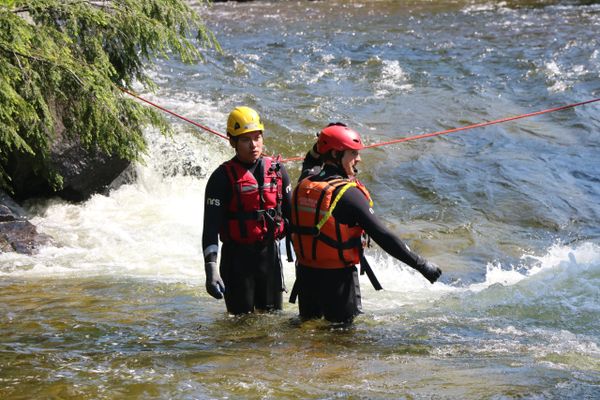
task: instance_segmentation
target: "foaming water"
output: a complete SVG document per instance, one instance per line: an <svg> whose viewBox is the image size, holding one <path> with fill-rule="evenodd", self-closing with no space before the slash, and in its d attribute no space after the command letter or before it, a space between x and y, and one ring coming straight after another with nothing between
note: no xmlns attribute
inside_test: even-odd
<svg viewBox="0 0 600 400"><path fill-rule="evenodd" d="M31 219L40 231L49 235L55 239L56 245L44 248L35 256L2 255L12 260L9 265L4 264L0 272L7 275L39 276L71 275L77 277L89 275L105 275L142 276L174 280L197 279L199 275L201 252L201 231L205 178L208 169L225 154L219 152L202 154L188 144L192 136L182 133L178 139L169 141L154 132L148 132L148 139L151 147L149 157L144 165L137 165L125 173L135 177L135 181L121 186L111 191L109 196L96 195L80 205L57 200L34 206L39 215ZM184 174L185 170L196 175Z"/></svg>
<svg viewBox="0 0 600 400"><path fill-rule="evenodd" d="M399 61L396 60L392 61L383 60L383 68L381 74L381 80L375 84L376 90L375 97L380 98L402 92L411 90L414 86L409 83L408 77L401 67Z"/></svg>

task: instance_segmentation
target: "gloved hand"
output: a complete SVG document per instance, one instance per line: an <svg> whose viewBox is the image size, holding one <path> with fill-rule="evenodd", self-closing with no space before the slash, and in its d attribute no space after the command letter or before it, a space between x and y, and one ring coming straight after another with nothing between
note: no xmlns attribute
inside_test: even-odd
<svg viewBox="0 0 600 400"><path fill-rule="evenodd" d="M217 299L223 298L223 294L225 291L225 286L222 280L218 271L218 267L216 262L205 262L206 282L206 289L209 294L213 297Z"/></svg>
<svg viewBox="0 0 600 400"><path fill-rule="evenodd" d="M442 273L441 269L435 264L431 262L421 259L416 268L421 274L433 284L440 277Z"/></svg>

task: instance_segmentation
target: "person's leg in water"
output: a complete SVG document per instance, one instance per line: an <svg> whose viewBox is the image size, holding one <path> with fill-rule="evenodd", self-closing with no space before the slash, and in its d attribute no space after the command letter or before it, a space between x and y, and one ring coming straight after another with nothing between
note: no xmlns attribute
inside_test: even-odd
<svg viewBox="0 0 600 400"><path fill-rule="evenodd" d="M324 300L322 304L324 317L330 322L350 325L354 319L361 311L361 299L360 288L358 278L358 272L356 267L344 267L346 268L335 269L326 271L328 276L325 280L327 288L322 294Z"/></svg>
<svg viewBox="0 0 600 400"><path fill-rule="evenodd" d="M278 242L274 241L268 243L263 246L257 246L255 256L254 281L255 285L254 298L254 302L256 310L265 311L269 312L283 309L283 291L284 289L281 258L279 252Z"/></svg>
<svg viewBox="0 0 600 400"><path fill-rule="evenodd" d="M322 274L321 270L300 265L297 265L296 270L296 285L298 285L298 291L299 313L301 320L320 319L323 315L321 304L321 282Z"/></svg>
<svg viewBox="0 0 600 400"><path fill-rule="evenodd" d="M225 291L224 295L227 311L232 314L236 315L254 312L255 282L253 270L253 265L255 261L253 252L246 246L230 243L224 243L221 252L220 273L225 285Z"/></svg>

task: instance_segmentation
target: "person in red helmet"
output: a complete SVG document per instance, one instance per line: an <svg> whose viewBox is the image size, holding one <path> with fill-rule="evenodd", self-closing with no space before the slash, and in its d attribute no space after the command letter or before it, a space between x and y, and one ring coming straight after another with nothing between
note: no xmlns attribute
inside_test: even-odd
<svg viewBox="0 0 600 400"><path fill-rule="evenodd" d="M299 183L293 192L291 206L291 228L293 244L297 259L296 270L296 279L289 301L293 303L298 299L300 317L304 320L324 317L328 321L336 323L351 323L361 310L361 298L356 265L361 264L361 273L366 272L376 290L382 289L363 254L363 240L365 233L389 254L417 270L433 284L442 273L438 266L420 257L381 223L374 213L372 200L366 187L356 179L357 165L361 160L359 152L364 146L359 134L342 123L331 123L319 133L317 142L305 157Z"/></svg>

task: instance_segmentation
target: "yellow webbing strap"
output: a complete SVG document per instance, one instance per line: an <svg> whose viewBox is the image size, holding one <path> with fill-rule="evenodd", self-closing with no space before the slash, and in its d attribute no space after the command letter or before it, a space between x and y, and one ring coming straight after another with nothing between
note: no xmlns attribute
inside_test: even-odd
<svg viewBox="0 0 600 400"><path fill-rule="evenodd" d="M358 185L354 182L350 182L345 185L344 186L338 193L331 205L329 209L323 217L316 226L316 228L320 231L321 228L331 216L333 211L335 208L338 202L341 198L345 192L345 191L351 187L355 187Z"/></svg>

